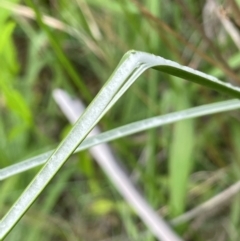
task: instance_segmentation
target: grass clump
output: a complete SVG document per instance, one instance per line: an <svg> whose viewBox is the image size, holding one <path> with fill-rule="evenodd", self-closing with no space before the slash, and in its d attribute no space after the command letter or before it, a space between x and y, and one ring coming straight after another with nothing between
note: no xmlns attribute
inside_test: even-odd
<svg viewBox="0 0 240 241"><path fill-rule="evenodd" d="M27 1L25 7L21 1L17 4L1 1L1 29L0 50L2 71L0 76L2 117L0 125L1 141L1 151L0 164L2 168L53 148L68 131L70 127L54 102L51 95L53 90L60 87L89 104L118 63L123 53L132 48L156 54L207 73L214 73L223 80L238 85L239 79L234 59L238 59L237 45L232 41L229 32L225 32L223 40L207 34L205 22L209 23L207 27L211 29L211 19L204 10L211 8L199 3L177 1L173 3L127 1L75 1L70 4L66 1L62 0L55 3L40 3L32 9L32 1ZM147 201L168 221L199 205L238 181L238 142L239 119L236 111L227 115L223 114L181 122L156 130L150 130L112 143L111 147L116 155L132 173L133 181L140 187ZM80 238L87 240L110 238L133 239L139 240L145 230L136 216L126 205L120 205L122 200L98 166L91 162L91 157L86 151L72 156L14 229L6 239L17 237L26 240L76 240ZM183 81L164 73L151 70L142 75L138 81L102 119L99 126L105 131L135 121L170 112L179 111L193 106L225 100L229 93L222 94L198 85ZM225 237L225 240L237 240L239 222L237 215L239 209L237 200L227 201L227 206L219 203L215 212L203 211L201 216L195 216L185 226L178 229L179 235L187 239L207 240L215 235ZM38 170L34 169L2 181L0 185L1 191L0 203L2 216L14 202ZM94 207L102 203L109 205L101 215L96 214ZM230 17L234 8L222 4ZM145 240L153 240L152 234L145 233ZM220 29L225 27L219 18L218 25ZM55 21L50 21L45 14L53 17ZM34 225L31 221L38 215ZM37 19L32 15L37 10ZM45 219L50 220L46 228ZM29 21L29 16L37 20ZM193 75L189 80L196 80ZM182 22L183 16L188 17ZM220 228L223 224L227 229Z"/></svg>

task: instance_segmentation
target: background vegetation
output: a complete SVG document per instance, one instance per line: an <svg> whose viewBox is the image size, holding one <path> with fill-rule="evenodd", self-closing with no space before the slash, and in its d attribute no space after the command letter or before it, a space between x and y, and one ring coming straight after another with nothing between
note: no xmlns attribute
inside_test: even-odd
<svg viewBox="0 0 240 241"><path fill-rule="evenodd" d="M37 19L31 7L32 1L14 1L0 1L0 69L0 168L10 165L53 148L68 132L70 125L52 98L52 91L56 88L62 88L88 105L112 72L125 52L132 49L150 52L213 75L236 85L240 85L239 68L239 24L240 2L236 0L216 1L195 1L187 0L165 1L109 0L33 1L46 25L42 25ZM211 208L196 214L189 220L173 221L178 217L215 196L239 180L240 148L240 117L238 112L231 112L182 122L115 141L110 144L117 159L121 161L150 204L167 220L175 222L175 230L186 240L239 240L240 214L239 196L236 189L235 193ZM15 228L6 240L155 240L130 208L119 195L86 150L73 156L69 160ZM145 73L103 119L99 124L103 131L144 118L187 108L193 106L224 100L229 98L218 93L158 72L151 70ZM39 169L36 168L0 182L0 210L1 216L8 210Z"/></svg>

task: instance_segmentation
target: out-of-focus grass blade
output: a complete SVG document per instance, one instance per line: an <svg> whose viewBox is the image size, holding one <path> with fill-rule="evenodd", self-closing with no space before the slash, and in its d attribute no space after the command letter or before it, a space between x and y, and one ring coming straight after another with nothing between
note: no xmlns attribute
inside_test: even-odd
<svg viewBox="0 0 240 241"><path fill-rule="evenodd" d="M47 25L43 22L41 13L38 9L34 2L30 0L26 0L26 1L34 10L36 15L36 19L38 23L41 27L46 33L49 39L49 41L53 48L59 61L65 70L67 71L69 75L77 86L78 86L81 91L82 95L89 100L90 98L91 100L91 95L88 88L85 86L84 82L74 68L71 63L66 57L61 47L58 42L58 41L49 29Z"/></svg>
<svg viewBox="0 0 240 241"><path fill-rule="evenodd" d="M173 216L181 214L184 210L186 201L186 196L188 179L193 161L193 157L192 157L194 146L194 131L193 120L184 120L186 121L181 121L175 124L173 131L173 138L170 145L169 156L169 170L170 204L170 211ZM176 97L178 108L185 108L189 105L185 95L180 96L182 97Z"/></svg>
<svg viewBox="0 0 240 241"><path fill-rule="evenodd" d="M11 37L15 27L15 24L12 22L6 23L1 27L0 46L0 59L1 57L0 64L2 69L0 73L0 88L6 101L7 106L14 112L23 120L25 125L30 125L32 121L31 113L22 95L13 88L14 73L16 73L18 69L18 64L16 60L16 52L13 51L14 49L12 45L12 41Z"/></svg>
<svg viewBox="0 0 240 241"><path fill-rule="evenodd" d="M147 53L134 51L130 51L125 54L117 67L106 83L67 136L60 144L57 148L51 155L46 163L26 189L9 211L3 218L0 223L0 239L4 238L23 215L66 161L91 130L105 114L146 69L155 67L159 70L181 78L188 79L191 81L237 98L240 98L240 89L229 84L224 83L213 77L187 67L178 64L172 61L156 56ZM146 205L144 210L135 202L134 197L128 190L124 189L124 179L122 179L125 175L122 173L116 176L114 175L115 166L107 166L103 168L109 168L108 172L114 174L109 177L124 197L129 200L143 221L157 238L164 241L180 240L160 218L156 214L153 210L148 209ZM153 220L151 217L155 217Z"/></svg>

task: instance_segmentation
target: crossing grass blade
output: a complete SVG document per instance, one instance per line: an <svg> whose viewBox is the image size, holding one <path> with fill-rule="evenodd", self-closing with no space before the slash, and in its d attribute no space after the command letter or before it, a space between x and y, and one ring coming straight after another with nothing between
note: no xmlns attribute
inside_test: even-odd
<svg viewBox="0 0 240 241"><path fill-rule="evenodd" d="M104 115L116 102L132 84L146 69L155 67L156 69L175 76L186 79L229 95L233 97L240 98L240 89L229 84L224 83L213 77L192 69L188 67L182 66L172 61L146 53L132 50L126 53L113 73L110 78L103 87L74 126L70 132L48 159L46 163L16 202L9 211L3 218L0 223L0 239L4 238L23 215L66 161L69 157L84 139L91 130ZM179 240L165 224L159 219L157 217L153 211L149 210L157 218L153 221L144 210L138 209L135 207L138 214L153 233L160 239L167 240L172 236L172 240ZM166 232L170 235L165 239ZM159 230L160 222L162 228ZM116 178L111 180L115 182Z"/></svg>
<svg viewBox="0 0 240 241"><path fill-rule="evenodd" d="M159 127L168 124L192 118L195 118L207 115L209 115L221 112L229 111L240 108L240 101L236 100L230 100L217 103L205 105L198 107L191 108L186 110L172 113L161 116L154 117L135 122L100 134L96 136L85 139L75 151L74 153L87 149L99 144L111 141L130 135L153 128ZM0 169L0 181L38 166L44 164L50 156L55 150L50 151L28 159L7 167Z"/></svg>

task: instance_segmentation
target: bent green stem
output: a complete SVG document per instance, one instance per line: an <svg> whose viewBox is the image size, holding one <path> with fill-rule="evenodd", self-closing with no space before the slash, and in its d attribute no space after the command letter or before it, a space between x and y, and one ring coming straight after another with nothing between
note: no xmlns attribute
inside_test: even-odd
<svg viewBox="0 0 240 241"><path fill-rule="evenodd" d="M230 95L231 96L239 98L240 96L240 92L239 88L226 84L211 76L209 76L198 71L180 65L174 62L146 53L134 51L130 51L125 54L120 63L112 75L76 123L70 132L48 159L46 163L25 190L9 211L3 218L0 223L0 239L4 238L23 215L62 166L91 130L103 116L115 103L137 78L142 72L149 68L154 67L161 71L183 78L190 79L190 81L194 82ZM156 215L154 220L143 210L141 210L138 206L134 206L142 220L159 240L167 241L180 240L162 220ZM126 195L126 193L122 193L122 195Z"/></svg>

